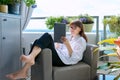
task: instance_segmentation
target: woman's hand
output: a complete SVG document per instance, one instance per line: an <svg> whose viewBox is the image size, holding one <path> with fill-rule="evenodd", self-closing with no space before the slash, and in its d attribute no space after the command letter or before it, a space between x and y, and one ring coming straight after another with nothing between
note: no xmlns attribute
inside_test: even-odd
<svg viewBox="0 0 120 80"><path fill-rule="evenodd" d="M68 50L70 56L71 56L73 51L69 42L66 37L61 37L61 42L62 40L63 44L65 44Z"/></svg>
<svg viewBox="0 0 120 80"><path fill-rule="evenodd" d="M60 46L60 44L59 43L55 43L55 47L57 50Z"/></svg>
<svg viewBox="0 0 120 80"><path fill-rule="evenodd" d="M61 41L66 45L70 43L69 42L66 37L61 37Z"/></svg>

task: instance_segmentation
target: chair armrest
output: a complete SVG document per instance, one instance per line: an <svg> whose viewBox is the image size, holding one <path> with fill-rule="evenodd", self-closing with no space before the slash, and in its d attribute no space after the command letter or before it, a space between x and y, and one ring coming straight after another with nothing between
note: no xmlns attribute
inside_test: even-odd
<svg viewBox="0 0 120 80"><path fill-rule="evenodd" d="M85 62L91 66L92 66L97 63L98 55L98 49L97 51L93 51L97 48L99 47L96 45L91 44L87 44L87 45L86 49L84 53L83 60Z"/></svg>
<svg viewBox="0 0 120 80"><path fill-rule="evenodd" d="M31 80L52 80L52 75L51 77L52 73L52 53L50 49L46 48L47 49L43 49L41 53L39 53L41 54L37 56L37 59L35 65L34 64L31 68Z"/></svg>
<svg viewBox="0 0 120 80"><path fill-rule="evenodd" d="M95 49L99 47L96 45L91 44L87 44L86 51L84 53L83 61L91 66L91 72L92 80L94 79L92 78L95 78L97 72L97 68L98 56L98 51L99 53L98 49L96 52Z"/></svg>

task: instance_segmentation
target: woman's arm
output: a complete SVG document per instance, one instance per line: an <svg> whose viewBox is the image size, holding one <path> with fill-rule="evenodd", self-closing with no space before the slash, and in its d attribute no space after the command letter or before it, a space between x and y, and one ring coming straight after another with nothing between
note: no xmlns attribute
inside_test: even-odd
<svg viewBox="0 0 120 80"><path fill-rule="evenodd" d="M70 56L71 56L73 51L69 42L66 37L62 37L61 39L63 43L64 44L65 44L68 50Z"/></svg>

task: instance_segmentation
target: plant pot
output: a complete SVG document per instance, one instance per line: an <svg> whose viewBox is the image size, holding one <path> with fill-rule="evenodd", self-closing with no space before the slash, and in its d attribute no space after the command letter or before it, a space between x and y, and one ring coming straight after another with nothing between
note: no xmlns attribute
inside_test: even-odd
<svg viewBox="0 0 120 80"><path fill-rule="evenodd" d="M7 13L8 13L8 5L0 5L0 12Z"/></svg>
<svg viewBox="0 0 120 80"><path fill-rule="evenodd" d="M9 4L8 7L8 11L10 14L14 14L19 15L20 13L20 3L16 3L14 4Z"/></svg>
<svg viewBox="0 0 120 80"><path fill-rule="evenodd" d="M87 32L91 32L93 27L93 24L83 24L84 28L84 31Z"/></svg>

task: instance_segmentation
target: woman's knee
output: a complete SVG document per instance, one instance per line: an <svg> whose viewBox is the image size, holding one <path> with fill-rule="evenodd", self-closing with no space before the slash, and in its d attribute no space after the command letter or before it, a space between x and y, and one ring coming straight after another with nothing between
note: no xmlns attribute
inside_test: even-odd
<svg viewBox="0 0 120 80"><path fill-rule="evenodd" d="M44 33L43 37L44 36L47 38L52 38L52 36L48 33Z"/></svg>
<svg viewBox="0 0 120 80"><path fill-rule="evenodd" d="M45 33L42 35L48 36L52 36L50 34L46 32L47 33Z"/></svg>

